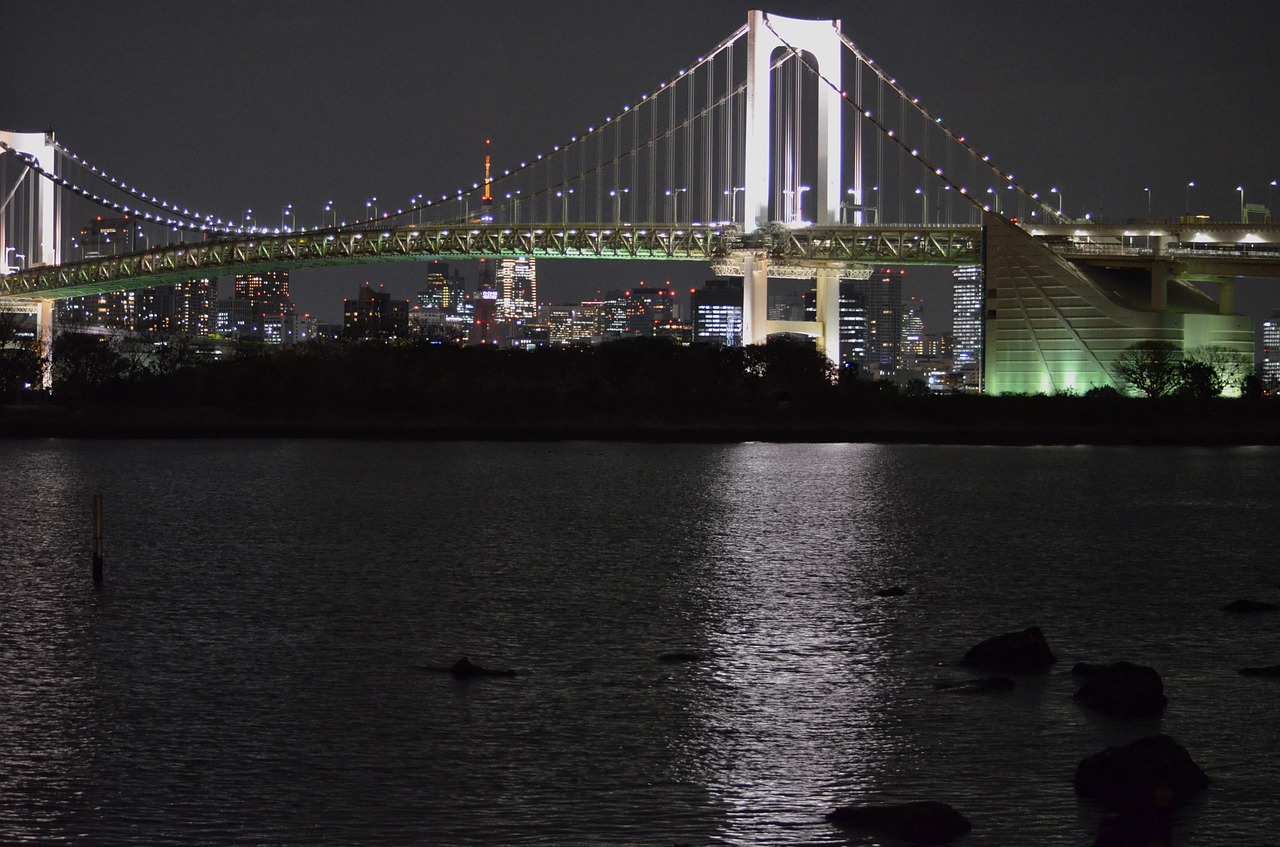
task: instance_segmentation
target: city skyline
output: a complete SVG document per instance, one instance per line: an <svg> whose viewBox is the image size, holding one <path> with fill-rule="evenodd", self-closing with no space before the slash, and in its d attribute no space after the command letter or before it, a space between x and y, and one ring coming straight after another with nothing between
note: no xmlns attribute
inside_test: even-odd
<svg viewBox="0 0 1280 847"><path fill-rule="evenodd" d="M128 2L106 9L56 2L13 4L3 15L13 38L2 61L12 69L42 68L0 94L0 116L15 129L55 129L63 142L151 191L205 205L227 215L283 220L287 203L296 222L363 213L372 200L451 190L480 178L488 138L498 168L551 147L664 80L741 24L751 3L647 3L629 15L609 15L593 4L567 2L489 12L465 3L387 3L355 22L342 2L227 4L215 12L181 7L157 16L152 5ZM889 3L778 2L765 7L782 15L841 18L847 34L951 125L1027 184L1048 192L1072 215L1170 217L1192 208L1227 217L1239 200L1273 204L1275 117L1263 105L1280 96L1280 78L1267 61L1264 3L1236 3L1211 8L1188 3L1078 4L1064 10L1001 2L985 4L980 15L953 3L907 7ZM592 263L546 263L542 273L548 300L574 300L598 288ZM313 290L332 300L350 281L325 270L299 272L295 295L306 309ZM421 268L369 268L368 279L410 296ZM688 289L706 275L704 268L653 269L630 274ZM1251 282L1240 289L1239 305L1260 320L1277 304L1270 294ZM95 93L95 67L122 65L114 96ZM587 23L597 35L569 49L548 50L571 27ZM344 104L339 115L306 107L318 91ZM459 61L433 64L429 82L420 73L434 50L446 46ZM188 33L200 32L201 51L193 58L183 47Z"/></svg>

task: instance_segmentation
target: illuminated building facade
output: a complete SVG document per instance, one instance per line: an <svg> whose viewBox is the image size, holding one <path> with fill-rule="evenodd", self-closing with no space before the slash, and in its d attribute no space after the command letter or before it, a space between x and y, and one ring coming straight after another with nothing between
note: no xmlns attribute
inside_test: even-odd
<svg viewBox="0 0 1280 847"><path fill-rule="evenodd" d="M980 392L982 388L982 362L984 315L983 269L979 264L953 268L953 294L952 343L953 369L962 381L958 388L968 392Z"/></svg>
<svg viewBox="0 0 1280 847"><path fill-rule="evenodd" d="M691 292L693 327L693 342L719 344L727 346L740 346L743 342L743 283L741 279L713 279L705 282L702 288Z"/></svg>
<svg viewBox="0 0 1280 847"><path fill-rule="evenodd" d="M874 379L893 379L902 366L903 309L902 287L905 270L878 269L868 280L853 281L850 285L853 291L861 295L865 321L865 353L863 357L863 371ZM842 352L842 362L846 360Z"/></svg>
<svg viewBox="0 0 1280 847"><path fill-rule="evenodd" d="M840 366L857 372L865 368L868 360L867 337L867 318L863 294L857 281L841 281L840 285L839 304L840 339Z"/></svg>
<svg viewBox="0 0 1280 847"><path fill-rule="evenodd" d="M497 317L504 320L525 319L537 316L537 294L536 261L533 257L502 258L498 274L500 296L498 302Z"/></svg>
<svg viewBox="0 0 1280 847"><path fill-rule="evenodd" d="M62 324L88 329L131 331L137 329L138 292L126 291L67 298L57 305ZM133 252L137 237L137 225L129 215L115 218L105 218L98 216L83 227L72 243L72 254L79 258L93 258Z"/></svg>
<svg viewBox="0 0 1280 847"><path fill-rule="evenodd" d="M900 355L902 368L914 369L925 356L924 305L921 298L912 297L903 304Z"/></svg>
<svg viewBox="0 0 1280 847"><path fill-rule="evenodd" d="M289 295L289 272L284 270L242 274L237 274L234 279L234 298L249 301L253 308L266 312L284 312L293 308Z"/></svg>
<svg viewBox="0 0 1280 847"><path fill-rule="evenodd" d="M376 289L366 282L355 300L344 299L344 336L350 338L384 338L405 337L409 335L408 301L394 301L381 285Z"/></svg>
<svg viewBox="0 0 1280 847"><path fill-rule="evenodd" d="M1280 309L1272 312L1269 319L1263 323L1262 342L1262 358L1259 376L1265 386L1272 391L1280 389Z"/></svg>
<svg viewBox="0 0 1280 847"><path fill-rule="evenodd" d="M465 296L465 281L461 274L456 272L450 273L448 262L438 261L429 262L425 289L417 294L418 305L425 309L436 309L448 313L456 313Z"/></svg>

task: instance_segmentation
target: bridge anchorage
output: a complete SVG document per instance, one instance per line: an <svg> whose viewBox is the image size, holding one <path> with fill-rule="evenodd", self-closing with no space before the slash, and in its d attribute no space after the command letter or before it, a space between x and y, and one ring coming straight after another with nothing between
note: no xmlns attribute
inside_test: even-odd
<svg viewBox="0 0 1280 847"><path fill-rule="evenodd" d="M752 10L745 24L684 70L561 144L475 183L438 195L417 194L394 211L366 202L366 218L340 222L330 202L317 225L290 225L291 206L282 211L279 227L209 214L123 182L68 150L50 133L0 132L0 307L37 313L49 385L53 303L60 298L139 289L191 279L263 270L372 262L517 257L702 262L719 274L743 278L743 342L760 343L779 331L811 336L833 363L842 363L840 281L869 279L874 268L916 265L983 267L984 389L991 393L1076 391L1113 383L1112 362L1136 341L1161 340L1183 347L1217 344L1253 356L1253 331L1247 319L1234 313L1232 285L1236 277L1280 275L1280 229L1266 223L1141 223L1119 228L1070 219L1029 190L950 129L843 34L839 20L800 20ZM769 279L814 280L814 320L769 320ZM125 221L115 242L89 250L74 234L96 214ZM1219 287L1214 301L1195 282Z"/></svg>

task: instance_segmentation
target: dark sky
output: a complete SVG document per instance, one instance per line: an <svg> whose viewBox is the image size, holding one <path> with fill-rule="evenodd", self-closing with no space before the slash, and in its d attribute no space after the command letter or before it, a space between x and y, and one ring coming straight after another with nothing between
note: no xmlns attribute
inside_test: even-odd
<svg viewBox="0 0 1280 847"><path fill-rule="evenodd" d="M647 92L741 25L751 4L731 0L666 2L334 2L330 0L230 0L223 2L7 0L0 4L0 127L13 130L55 129L64 145L143 189L231 217L293 203L301 222L318 221L323 203L332 197L343 215L353 215L368 197L436 196L478 179L484 138L492 138L499 167L549 148ZM1145 214L1149 186L1156 218L1182 214L1188 180L1196 180L1196 209L1226 217L1238 209L1237 185L1244 184L1249 202L1266 202L1267 184L1280 176L1280 79L1273 0L1077 2L955 1L780 2L766 8L788 16L842 18L845 33L958 132L1033 189L1062 188L1068 213L1127 217ZM539 267L543 298L570 299L592 290L673 276L686 287L708 275L704 268L546 262ZM371 266L295 273L295 297L303 307L332 320L340 297L364 279L386 283L404 297L417 288L421 267ZM1250 285L1240 295L1245 306L1280 304L1265 288Z"/></svg>

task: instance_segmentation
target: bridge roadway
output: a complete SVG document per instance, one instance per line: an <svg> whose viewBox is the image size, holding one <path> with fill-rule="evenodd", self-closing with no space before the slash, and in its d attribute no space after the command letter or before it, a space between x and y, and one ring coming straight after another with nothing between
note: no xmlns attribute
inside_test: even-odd
<svg viewBox="0 0 1280 847"><path fill-rule="evenodd" d="M202 276L221 276L265 270L392 261L456 260L527 256L548 259L585 259L701 261L730 274L747 254L768 257L770 275L806 277L821 269L838 269L843 277L865 277L872 267L881 265L952 266L982 263L982 229L979 225L769 226L750 234L727 224L500 224L471 222L386 228L340 228L156 246L144 251L29 268L0 278L0 300L19 303L150 287ZM1280 276L1280 226L1225 223L1108 225L1079 223L1023 226L1064 257L1090 264L1149 266L1156 256L1179 263L1192 275Z"/></svg>

